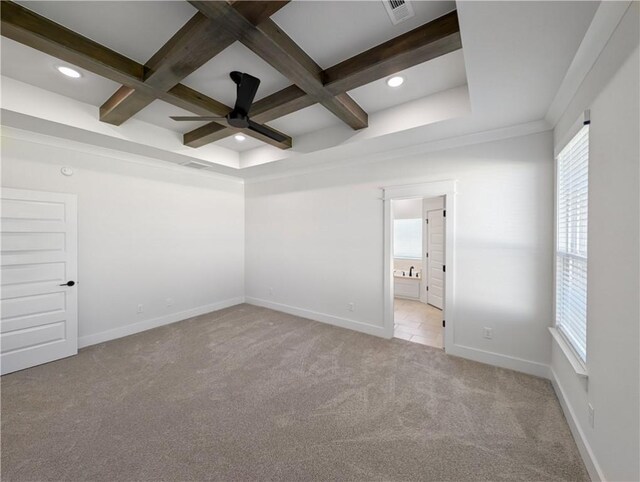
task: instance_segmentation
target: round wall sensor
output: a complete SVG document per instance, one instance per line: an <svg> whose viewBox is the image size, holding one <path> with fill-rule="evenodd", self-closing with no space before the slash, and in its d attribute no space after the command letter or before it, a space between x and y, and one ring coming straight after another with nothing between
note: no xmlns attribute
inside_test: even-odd
<svg viewBox="0 0 640 482"><path fill-rule="evenodd" d="M66 176L71 176L73 175L73 171L72 168L68 167L62 167L61 169L61 173Z"/></svg>

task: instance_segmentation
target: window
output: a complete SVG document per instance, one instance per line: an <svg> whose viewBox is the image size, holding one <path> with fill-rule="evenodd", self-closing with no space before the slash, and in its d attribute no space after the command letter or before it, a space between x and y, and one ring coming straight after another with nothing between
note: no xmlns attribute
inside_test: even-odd
<svg viewBox="0 0 640 482"><path fill-rule="evenodd" d="M394 222L394 258L422 258L422 219L396 219Z"/></svg>
<svg viewBox="0 0 640 482"><path fill-rule="evenodd" d="M586 316L587 294L587 232L588 210L589 125L587 123L562 150L557 157L556 246L556 328L566 339L583 362L586 362Z"/></svg>

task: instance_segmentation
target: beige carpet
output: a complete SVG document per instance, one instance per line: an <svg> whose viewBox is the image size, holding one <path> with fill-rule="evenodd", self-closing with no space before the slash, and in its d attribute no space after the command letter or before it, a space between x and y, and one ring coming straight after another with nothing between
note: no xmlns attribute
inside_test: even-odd
<svg viewBox="0 0 640 482"><path fill-rule="evenodd" d="M549 381L448 356L440 350L401 340L384 340L257 307L242 305L82 350L77 356L2 377L2 480L276 480L308 480L587 480L587 475Z"/></svg>

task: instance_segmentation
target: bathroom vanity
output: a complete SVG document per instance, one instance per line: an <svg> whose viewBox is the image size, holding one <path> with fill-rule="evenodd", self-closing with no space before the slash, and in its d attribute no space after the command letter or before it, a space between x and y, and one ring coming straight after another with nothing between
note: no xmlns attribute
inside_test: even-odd
<svg viewBox="0 0 640 482"><path fill-rule="evenodd" d="M420 270L415 270L410 274L408 270L396 269L394 271L394 297L420 300L420 293L422 282Z"/></svg>

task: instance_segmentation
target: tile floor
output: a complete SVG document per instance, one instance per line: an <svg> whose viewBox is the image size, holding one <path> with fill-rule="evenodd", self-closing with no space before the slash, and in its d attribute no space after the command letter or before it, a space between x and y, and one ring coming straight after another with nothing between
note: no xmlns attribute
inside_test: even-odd
<svg viewBox="0 0 640 482"><path fill-rule="evenodd" d="M394 337L417 343L439 348L443 348L442 310L418 301L396 298L394 301Z"/></svg>

